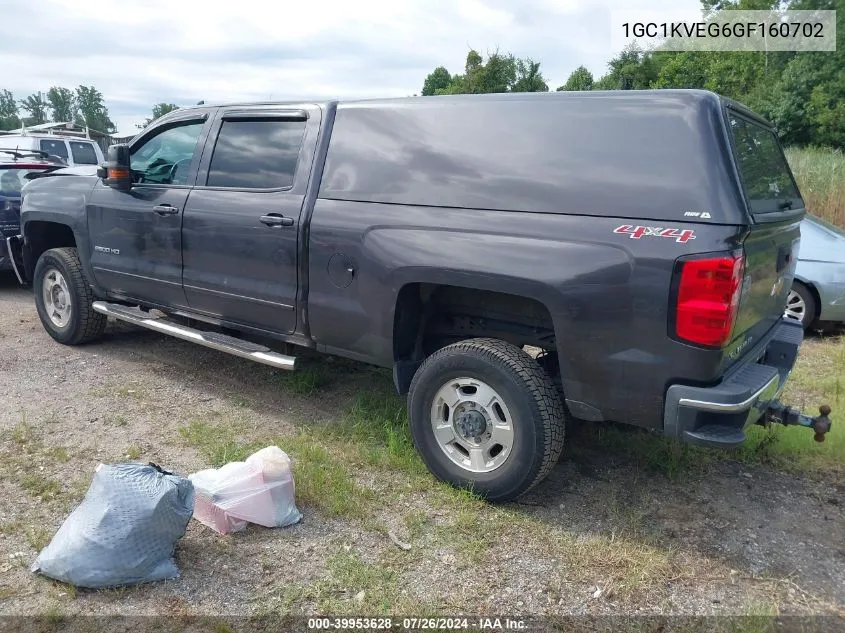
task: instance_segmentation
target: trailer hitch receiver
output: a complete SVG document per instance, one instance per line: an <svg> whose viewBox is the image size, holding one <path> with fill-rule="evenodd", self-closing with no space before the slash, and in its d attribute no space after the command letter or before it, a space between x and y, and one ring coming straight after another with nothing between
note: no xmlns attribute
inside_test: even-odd
<svg viewBox="0 0 845 633"><path fill-rule="evenodd" d="M819 409L820 415L812 418L778 402L773 402L766 409L764 414L759 423L765 426L775 423L786 425L797 425L810 428L815 432L814 439L818 442L823 442L826 434L831 430L832 423L829 417L831 410L830 405L822 405Z"/></svg>

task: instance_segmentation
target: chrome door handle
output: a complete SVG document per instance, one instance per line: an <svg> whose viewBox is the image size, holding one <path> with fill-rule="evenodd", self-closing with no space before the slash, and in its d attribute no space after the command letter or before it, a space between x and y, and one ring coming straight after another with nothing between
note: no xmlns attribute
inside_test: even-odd
<svg viewBox="0 0 845 633"><path fill-rule="evenodd" d="M260 221L267 226L272 227L289 227L294 225L294 220L295 219L278 214L271 213L260 217Z"/></svg>
<svg viewBox="0 0 845 633"><path fill-rule="evenodd" d="M179 213L179 209L168 204L164 204L162 205L158 205L153 207L153 211L158 214L163 216L166 215L173 215Z"/></svg>

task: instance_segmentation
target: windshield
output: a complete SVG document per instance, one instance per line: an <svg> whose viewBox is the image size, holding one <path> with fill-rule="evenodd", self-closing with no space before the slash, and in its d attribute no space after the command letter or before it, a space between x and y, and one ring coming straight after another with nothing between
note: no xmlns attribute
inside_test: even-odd
<svg viewBox="0 0 845 633"><path fill-rule="evenodd" d="M734 153L736 157L742 182L751 212L755 214L761 214L800 208L804 206L785 157L772 131L738 115L729 112L728 117L732 133Z"/></svg>

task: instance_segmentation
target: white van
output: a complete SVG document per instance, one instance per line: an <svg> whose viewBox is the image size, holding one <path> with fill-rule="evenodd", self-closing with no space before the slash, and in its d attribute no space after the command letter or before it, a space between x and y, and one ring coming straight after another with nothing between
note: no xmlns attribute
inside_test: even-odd
<svg viewBox="0 0 845 633"><path fill-rule="evenodd" d="M105 162L103 153L98 144L91 140L83 137L75 137L46 134L28 133L24 135L18 134L10 135L0 133L0 149L17 149L23 151L43 151L61 158L70 166L91 165L99 165Z"/></svg>

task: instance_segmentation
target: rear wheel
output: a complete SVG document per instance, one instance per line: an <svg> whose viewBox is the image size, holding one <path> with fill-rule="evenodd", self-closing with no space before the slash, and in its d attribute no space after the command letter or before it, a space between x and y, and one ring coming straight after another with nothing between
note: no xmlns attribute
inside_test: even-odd
<svg viewBox="0 0 845 633"><path fill-rule="evenodd" d="M793 284L788 296L785 312L786 317L799 321L806 330L816 319L817 309L816 302L810 290L803 284L796 281Z"/></svg>
<svg viewBox="0 0 845 633"><path fill-rule="evenodd" d="M105 329L107 320L106 316L95 312L92 307L94 297L75 248L58 248L45 251L37 262L34 273L33 286L37 310L41 321L46 331L57 341L64 344L75 345L91 341L99 337Z"/></svg>
<svg viewBox="0 0 845 633"><path fill-rule="evenodd" d="M428 358L415 374L408 397L410 425L415 445L429 469L438 478L455 486L470 489L492 501L506 501L516 498L541 481L556 463L562 451L564 434L564 411L556 389L548 375L533 358L520 348L496 339L470 339L441 349Z"/></svg>

